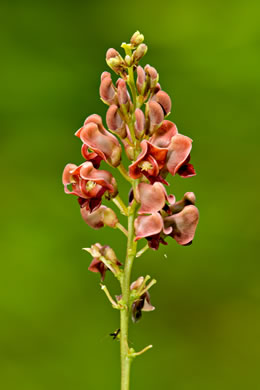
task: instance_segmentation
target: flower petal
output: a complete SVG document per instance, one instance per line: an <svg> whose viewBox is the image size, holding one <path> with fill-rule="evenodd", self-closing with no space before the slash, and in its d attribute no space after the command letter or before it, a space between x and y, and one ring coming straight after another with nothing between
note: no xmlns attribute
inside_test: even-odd
<svg viewBox="0 0 260 390"><path fill-rule="evenodd" d="M136 241L142 238L151 236L157 234L161 232L163 228L163 221L161 215L158 213L154 213L150 215L146 215L138 216L136 220L135 221L135 228L136 236L135 241Z"/></svg>
<svg viewBox="0 0 260 390"><path fill-rule="evenodd" d="M139 199L136 199L141 203L141 207L138 212L139 214L154 213L158 212L159 211L164 207L166 198L167 195L164 187L161 183L157 182L153 183L155 184L141 183L139 184L137 190L137 194Z"/></svg>
<svg viewBox="0 0 260 390"><path fill-rule="evenodd" d="M193 205L189 205L184 207L182 211L178 213L168 217L164 218L164 224L166 228L170 226L172 227L172 232L169 234L181 245L186 245L190 243L193 239L195 233L199 218L199 213L197 208Z"/></svg>
<svg viewBox="0 0 260 390"><path fill-rule="evenodd" d="M167 161L166 165L169 172L174 176L177 172L178 170L186 160L190 153L192 146L192 139L186 136L180 134L176 134L176 135L172 137L170 144L168 148Z"/></svg>
<svg viewBox="0 0 260 390"><path fill-rule="evenodd" d="M154 145L158 147L165 148L167 148L170 144L172 137L176 135L178 132L176 125L172 122L167 120L162 121L162 125L158 128L150 139L150 142Z"/></svg>

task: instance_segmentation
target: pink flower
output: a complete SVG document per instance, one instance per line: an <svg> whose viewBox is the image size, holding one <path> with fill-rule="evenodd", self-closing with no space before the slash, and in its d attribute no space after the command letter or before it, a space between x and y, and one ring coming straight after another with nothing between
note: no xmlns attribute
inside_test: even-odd
<svg viewBox="0 0 260 390"><path fill-rule="evenodd" d="M78 196L78 200L81 207L86 207L87 210L93 211L100 207L102 197L106 192L112 197L116 196L117 192L117 187L116 182L114 178L110 172L103 170L99 170L95 169L92 163L89 161L77 166L74 164L67 164L63 172L63 179L64 188L66 193L71 194ZM72 190L68 189L69 184L72 188Z"/></svg>
<svg viewBox="0 0 260 390"><path fill-rule="evenodd" d="M78 130L75 135L81 139L83 143L97 154L103 159L110 164L115 167L119 165L121 160L121 147L117 138L105 129L103 125L101 117L95 114L93 114L86 119L83 127Z"/></svg>

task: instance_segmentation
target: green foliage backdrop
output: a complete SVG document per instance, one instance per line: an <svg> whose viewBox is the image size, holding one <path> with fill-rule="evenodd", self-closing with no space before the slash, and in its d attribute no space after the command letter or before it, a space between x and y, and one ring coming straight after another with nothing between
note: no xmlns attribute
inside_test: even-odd
<svg viewBox="0 0 260 390"><path fill-rule="evenodd" d="M63 193L61 174L66 162L80 163L80 141L73 135L88 114L95 113L105 114L105 107L99 99L98 89L100 73L107 69L104 58L108 47L117 47L138 29L143 32L149 48L146 61L158 69L162 86L174 100L171 118L183 133L194 139L192 159L198 174L192 179L171 178L172 191L179 198L187 191L195 191L201 218L193 245L189 247L179 247L174 241L157 252L148 252L134 264L134 277L149 273L159 281L152 291L152 302L156 307L156 312L144 314L142 322L131 327L130 338L138 350L151 342L155 347L133 363L133 389L224 390L259 389L260 328L259 203L259 185L258 170L260 81L259 64L260 60L259 3L253 0L209 1L204 0L111 2L105 1L3 1L1 5L1 96L0 100L2 180L1 203L0 340L0 387L7 390L101 389L114 390L119 388L119 344L107 335L118 327L118 312L112 310L100 289L98 276L87 271L91 257L80 249L96 242L112 245L121 260L124 255L124 239L120 232L108 230L92 231L81 219L77 202ZM112 277L107 275L113 293L118 293ZM125 197L128 187L119 180Z"/></svg>

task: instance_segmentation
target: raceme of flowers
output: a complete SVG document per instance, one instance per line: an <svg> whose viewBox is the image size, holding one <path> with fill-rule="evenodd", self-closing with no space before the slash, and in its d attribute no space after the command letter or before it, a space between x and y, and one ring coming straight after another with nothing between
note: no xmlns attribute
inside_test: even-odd
<svg viewBox="0 0 260 390"><path fill-rule="evenodd" d="M114 49L108 49L106 56L107 63L118 77L114 84L110 72L102 72L99 91L102 101L108 106L105 125L99 115L95 114L88 116L83 125L75 134L82 142L81 153L84 161L79 166L70 163L66 165L63 174L63 181L65 192L77 197L82 217L91 228L99 229L106 225L115 228L119 226L118 217L112 209L102 204L103 198L119 203L119 194L116 180L113 175L113 169L118 169L132 186L130 201L126 207L130 208L133 202L137 202L137 210L134 225L135 232L134 241L146 240L150 248L157 250L160 244L166 245L168 236L172 238L179 244L185 246L192 243L200 215L195 204L195 195L191 192L186 192L181 200L176 201L175 196L167 193L167 176L179 175L184 179L195 175L194 167L190 162L190 155L192 147L192 139L180 133L174 123L167 119L171 111L172 105L170 97L161 87L157 70L150 65L140 66L139 61L146 54L147 47L136 34L132 38L130 44L122 44L128 54L130 48L132 55L128 55L124 58ZM121 263L106 245L95 244L93 259L89 268L91 272L99 272L104 280L106 269L118 274ZM139 309L135 307L134 312L140 313L140 307L150 303L149 295L144 295L139 303ZM129 161L128 169L122 165L122 153L125 153ZM102 161L106 162L111 171L99 169ZM135 73L135 78L130 79L129 68Z"/></svg>

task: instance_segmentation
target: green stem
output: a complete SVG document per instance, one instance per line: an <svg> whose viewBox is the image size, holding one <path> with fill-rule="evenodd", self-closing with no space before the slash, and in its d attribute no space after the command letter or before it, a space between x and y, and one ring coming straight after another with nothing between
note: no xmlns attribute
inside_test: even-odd
<svg viewBox="0 0 260 390"><path fill-rule="evenodd" d="M120 342L121 364L121 390L129 390L130 374L131 357L129 356L128 337L128 329L130 313L131 308L130 305L130 285L131 271L133 263L136 253L137 244L134 240L134 223L137 203L133 201L129 214L128 219L128 233L127 252L125 264L124 271L121 283L122 293L122 300L125 308L121 309L120 322Z"/></svg>
<svg viewBox="0 0 260 390"><path fill-rule="evenodd" d="M136 256L137 258L140 257L144 252L145 254L145 251L149 249L149 247L147 243L142 249L137 252Z"/></svg>
<svg viewBox="0 0 260 390"><path fill-rule="evenodd" d="M129 182L132 184L132 180L129 176L128 173L122 163L119 163L121 164L117 167L122 176Z"/></svg>
<svg viewBox="0 0 260 390"><path fill-rule="evenodd" d="M122 231L123 234L127 237L128 237L128 233L124 226L122 225L118 222L116 225L116 229L117 228L121 231Z"/></svg>
<svg viewBox="0 0 260 390"><path fill-rule="evenodd" d="M128 211L127 207L124 203L122 199L121 199L119 195L115 196L117 197L112 198L112 200L119 209L122 214L126 216L128 216Z"/></svg>

